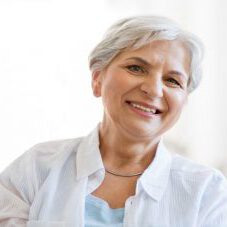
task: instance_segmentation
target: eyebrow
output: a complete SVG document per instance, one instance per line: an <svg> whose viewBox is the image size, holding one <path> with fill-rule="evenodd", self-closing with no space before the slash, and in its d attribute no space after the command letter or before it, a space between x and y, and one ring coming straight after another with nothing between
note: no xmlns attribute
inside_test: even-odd
<svg viewBox="0 0 227 227"><path fill-rule="evenodd" d="M143 64L150 67L152 66L149 62L144 59L140 57L131 57L126 59L127 60L134 60L138 61ZM185 74L179 71L175 70L171 70L169 73L169 74L176 75L183 77L187 80L188 80L188 76Z"/></svg>
<svg viewBox="0 0 227 227"><path fill-rule="evenodd" d="M140 62L145 65L150 66L151 66L151 64L142 58L140 57L131 57L126 59L127 60L135 60Z"/></svg>
<svg viewBox="0 0 227 227"><path fill-rule="evenodd" d="M187 80L189 79L187 75L178 71L174 70L171 70L169 73L169 74L176 75L183 77Z"/></svg>

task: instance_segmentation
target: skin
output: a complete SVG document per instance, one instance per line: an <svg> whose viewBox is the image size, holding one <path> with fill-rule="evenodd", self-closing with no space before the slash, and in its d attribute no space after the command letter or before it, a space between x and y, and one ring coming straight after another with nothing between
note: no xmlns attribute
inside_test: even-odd
<svg viewBox="0 0 227 227"><path fill-rule="evenodd" d="M137 50L123 52L116 57L104 70L93 72L92 79L92 84L93 92L96 97L102 97L104 109L103 120L100 127L100 150L105 168L123 174L130 174L144 171L152 161L155 155L156 149L162 135L175 124L178 119L187 100L188 95L187 86L188 78L190 67L190 56L185 46L179 40L171 41L154 41L147 45ZM107 201L110 207L115 208L123 207L127 198L135 194L136 184L138 177L131 177L127 178L119 177L106 173L105 178L99 188L91 193ZM132 102L142 105L151 105L157 108L161 112L156 114L147 114L131 105Z"/></svg>

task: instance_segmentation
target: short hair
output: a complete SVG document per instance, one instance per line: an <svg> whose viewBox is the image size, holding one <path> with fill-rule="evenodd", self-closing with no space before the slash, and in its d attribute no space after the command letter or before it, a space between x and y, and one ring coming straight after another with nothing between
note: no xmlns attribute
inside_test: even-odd
<svg viewBox="0 0 227 227"><path fill-rule="evenodd" d="M185 45L189 52L191 58L188 85L187 87L189 92L193 91L199 84L201 79L201 64L203 56L204 50L203 45L199 38L193 34L182 29L180 27L177 23L170 19L165 17L155 16L136 16L119 20L108 29L103 38L93 50L90 54L89 59L89 66L91 71L98 71L102 70L108 66L112 61L115 57L124 51L129 50L135 50L140 48L153 41L158 40L181 40Z"/></svg>

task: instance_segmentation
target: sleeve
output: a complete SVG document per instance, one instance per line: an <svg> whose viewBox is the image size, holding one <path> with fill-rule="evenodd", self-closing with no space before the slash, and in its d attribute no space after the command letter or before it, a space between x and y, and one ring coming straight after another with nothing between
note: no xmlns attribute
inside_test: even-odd
<svg viewBox="0 0 227 227"><path fill-rule="evenodd" d="M20 227L25 226L28 219L30 205L34 197L35 189L32 160L30 152L27 152L17 159L8 167L0 174L0 227Z"/></svg>
<svg viewBox="0 0 227 227"><path fill-rule="evenodd" d="M223 227L227 226L227 181L225 177L218 171L217 170L207 185L205 192L201 201L201 206L198 219L200 223L199 222L198 226L203 227Z"/></svg>

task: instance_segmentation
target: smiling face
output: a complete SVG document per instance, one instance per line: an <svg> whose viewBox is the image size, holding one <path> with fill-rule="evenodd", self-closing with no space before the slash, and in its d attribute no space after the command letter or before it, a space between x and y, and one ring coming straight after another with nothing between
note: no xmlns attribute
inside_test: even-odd
<svg viewBox="0 0 227 227"><path fill-rule="evenodd" d="M92 82L93 92L96 97L102 96L104 108L104 117L103 122L104 126L111 130L113 127L125 131L138 138L146 137L153 138L158 137L168 130L178 119L188 95L187 90L187 85L190 66L190 57L188 52L184 46L180 41L164 41L157 40L137 50L127 51L123 52L116 57L107 68L101 71L94 72Z"/></svg>

